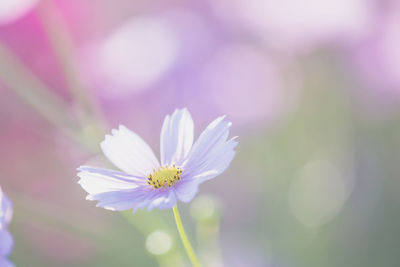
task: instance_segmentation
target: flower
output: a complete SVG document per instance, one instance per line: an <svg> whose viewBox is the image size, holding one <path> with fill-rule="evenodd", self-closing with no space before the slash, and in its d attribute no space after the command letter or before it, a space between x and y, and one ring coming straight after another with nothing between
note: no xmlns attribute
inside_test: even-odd
<svg viewBox="0 0 400 267"><path fill-rule="evenodd" d="M120 95L125 95L129 92L139 92L148 88L161 77L174 65L177 58L178 52L179 41L172 23L165 19L151 16L135 18L125 23L106 39L86 47L83 52L86 59L85 63L88 73L101 90L103 95L111 98Z"/></svg>
<svg viewBox="0 0 400 267"><path fill-rule="evenodd" d="M0 186L0 266L14 266L5 258L11 253L13 246L13 239L7 228L11 220L12 214L12 204L10 200L5 195Z"/></svg>
<svg viewBox="0 0 400 267"><path fill-rule="evenodd" d="M133 209L133 211L147 207L148 211L156 207L160 209L166 209L174 207L178 199L184 202L190 202L196 194L200 184L215 177L225 171L234 157L237 143L234 138L228 139L231 122L225 120L224 116L218 118L209 124L193 145L194 125L191 116L187 109L177 109L171 116L167 115L162 126L160 139L161 165L157 159L151 149L138 135L121 125L118 130L114 129L111 135L106 135L105 139L101 144L102 151L109 160L124 172L85 166L78 167L79 184L89 193L87 200L98 200L97 206L112 210L122 210Z"/></svg>
<svg viewBox="0 0 400 267"><path fill-rule="evenodd" d="M238 42L226 45L217 51L212 59L205 64L201 72L200 81L203 90L207 90L206 101L217 110L223 110L227 113L229 117L234 119L236 125L243 127L248 127L252 125L262 126L266 123L272 122L282 116L284 112L290 108L290 99L283 89L283 78L277 66L271 57L262 49L245 42ZM195 102L200 102L199 100L195 98ZM292 91L291 96L296 95ZM252 106L251 110L246 107Z"/></svg>
<svg viewBox="0 0 400 267"><path fill-rule="evenodd" d="M0 257L0 266L5 267L14 267L14 266L11 262L6 259L1 259Z"/></svg>
<svg viewBox="0 0 400 267"><path fill-rule="evenodd" d="M12 204L11 202L6 195L5 195L0 186L0 230L2 230L8 226L11 220L12 216Z"/></svg>

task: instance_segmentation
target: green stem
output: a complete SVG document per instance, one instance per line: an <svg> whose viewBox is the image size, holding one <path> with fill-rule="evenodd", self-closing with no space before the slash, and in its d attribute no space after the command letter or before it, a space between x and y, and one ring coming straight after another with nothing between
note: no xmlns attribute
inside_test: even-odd
<svg viewBox="0 0 400 267"><path fill-rule="evenodd" d="M185 232L180 216L177 206L176 204L173 208L173 211L178 231L187 254L193 266L197 267L201 266L197 258L188 238Z"/></svg>

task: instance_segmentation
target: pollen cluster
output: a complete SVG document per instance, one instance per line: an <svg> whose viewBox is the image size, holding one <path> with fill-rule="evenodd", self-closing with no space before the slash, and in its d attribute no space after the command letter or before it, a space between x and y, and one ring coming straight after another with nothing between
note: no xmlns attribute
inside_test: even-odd
<svg viewBox="0 0 400 267"><path fill-rule="evenodd" d="M153 171L153 173L148 175L147 183L153 187L153 188L157 189L161 187L166 187L166 186L170 187L174 184L179 180L180 180L182 172L182 169L173 165L171 166L163 166Z"/></svg>

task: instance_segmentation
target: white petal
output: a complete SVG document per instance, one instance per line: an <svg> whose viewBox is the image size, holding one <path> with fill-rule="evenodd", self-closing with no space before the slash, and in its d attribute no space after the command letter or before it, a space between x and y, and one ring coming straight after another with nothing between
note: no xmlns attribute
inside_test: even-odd
<svg viewBox="0 0 400 267"><path fill-rule="evenodd" d="M193 143L194 127L193 121L190 114L187 109L178 110L178 108L171 116L167 115L164 121L161 132L160 141L161 163L163 165L165 164L170 165L175 164L180 165L188 154L191 148Z"/></svg>
<svg viewBox="0 0 400 267"><path fill-rule="evenodd" d="M224 117L219 117L211 123L209 125L203 132L195 143L183 167L184 171L183 172L182 180L195 180L198 184L215 177L223 172L227 168L234 157L235 153L234 149L238 143L233 139L227 140L231 123L225 120Z"/></svg>
<svg viewBox="0 0 400 267"><path fill-rule="evenodd" d="M224 119L224 115L211 122L201 134L193 146L191 150L187 159L183 165L184 169L184 174L188 174L195 170L198 175L199 171L205 164L209 159L210 154L215 153L216 150L220 149L220 145L221 146L225 144L229 134L229 129L232 124Z"/></svg>
<svg viewBox="0 0 400 267"><path fill-rule="evenodd" d="M150 203L147 208L148 211L150 211L154 208L156 207L159 209L166 209L171 208L176 205L176 198L174 190L168 189L164 191L166 192L160 192Z"/></svg>
<svg viewBox="0 0 400 267"><path fill-rule="evenodd" d="M117 129L112 130L112 135L106 135L105 140L101 143L101 147L106 157L116 166L125 172L137 176L146 176L159 166L159 163L153 152L149 146L136 134L120 124L118 131Z"/></svg>
<svg viewBox="0 0 400 267"><path fill-rule="evenodd" d="M148 201L147 199L151 197L154 191L146 185L142 185L133 189L113 191L105 192L88 196L87 200L97 200L98 202L96 206L115 211L131 209L136 209L137 206L143 203L147 203Z"/></svg>
<svg viewBox="0 0 400 267"><path fill-rule="evenodd" d="M217 176L224 172L228 167L233 159L236 153L234 150L238 143L233 139L232 139L217 147L210 153L206 157L206 159L201 167L197 168L192 174L193 175L192 179L197 181L201 183Z"/></svg>
<svg viewBox="0 0 400 267"><path fill-rule="evenodd" d="M211 153L206 156L206 160L199 166L195 169L190 171L188 175L184 175L181 181L178 182L175 187L175 191L178 199L184 202L190 202L194 197L197 193L199 185L204 182L217 176L224 172L234 157L235 153L234 149L238 143L232 139L231 139L214 149Z"/></svg>
<svg viewBox="0 0 400 267"><path fill-rule="evenodd" d="M187 180L182 180L177 183L175 187L175 192L177 196L178 199L186 203L191 201L194 197L197 194L199 185L199 181L193 179Z"/></svg>
<svg viewBox="0 0 400 267"><path fill-rule="evenodd" d="M89 195L93 195L106 192L121 190L126 190L133 189L137 187L146 183L146 179L135 177L125 173L112 170L97 168L90 167L86 166L82 166L77 170L79 171L78 176L80 179L78 183L81 185L83 189L89 193Z"/></svg>

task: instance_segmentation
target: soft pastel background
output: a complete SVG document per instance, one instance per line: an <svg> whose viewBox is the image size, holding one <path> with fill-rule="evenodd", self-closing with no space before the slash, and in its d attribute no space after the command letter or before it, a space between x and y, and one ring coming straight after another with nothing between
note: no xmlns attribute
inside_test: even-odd
<svg viewBox="0 0 400 267"><path fill-rule="evenodd" d="M188 107L194 119L197 135L215 117L226 114L233 123L232 135L239 135L238 153L230 168L223 175L201 186L199 195L191 204L179 204L185 225L204 266L330 267L345 266L400 266L400 3L395 0L202 0L135 0L0 0L0 185L14 203L14 217L10 227L16 243L10 259L19 267L52 266L190 266L175 229L171 211L118 213L96 208L94 203L85 200L85 193L77 183L75 168L82 164L108 166L98 147L104 135L121 123L141 134L158 153L159 134L163 117L177 108Z"/></svg>

